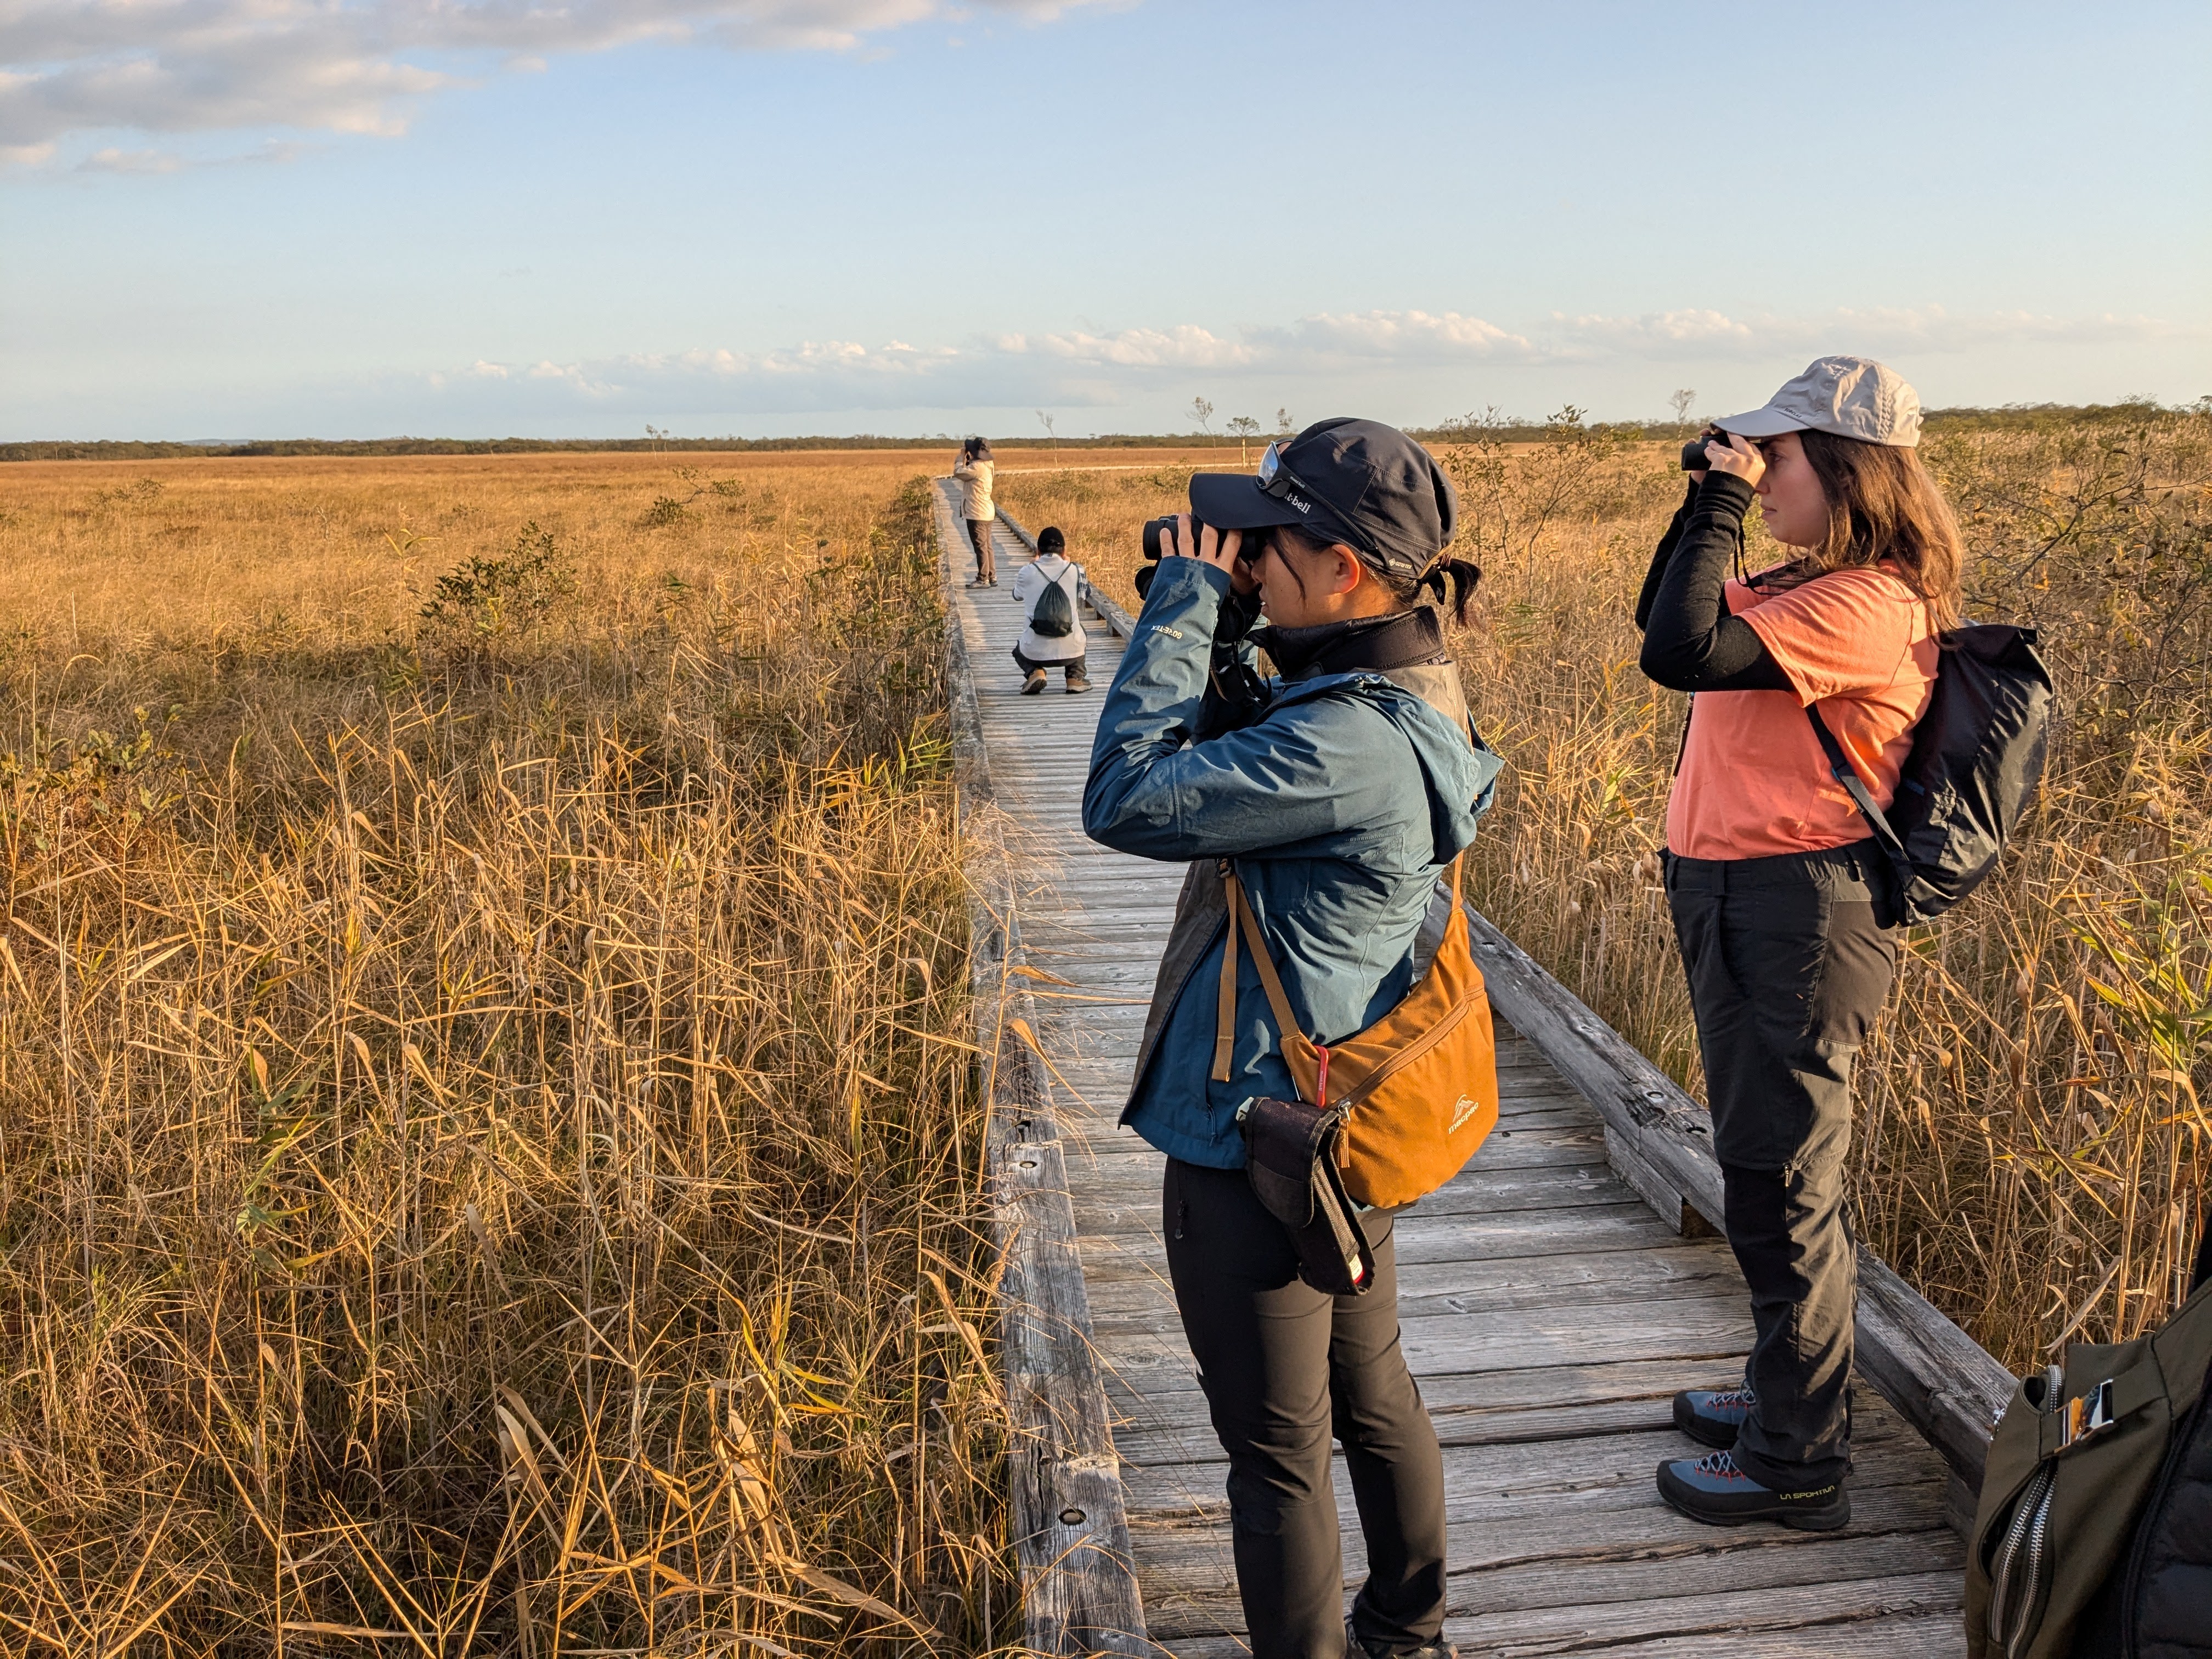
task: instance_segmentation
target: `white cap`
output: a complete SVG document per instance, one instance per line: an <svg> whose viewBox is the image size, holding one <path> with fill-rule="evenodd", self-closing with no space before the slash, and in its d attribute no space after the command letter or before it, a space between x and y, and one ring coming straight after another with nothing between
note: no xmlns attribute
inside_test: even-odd
<svg viewBox="0 0 2212 1659"><path fill-rule="evenodd" d="M1762 407L1712 422L1723 430L1755 439L1809 429L1863 441L1892 447L1917 447L1921 424L1921 404L1916 391L1893 369L1870 358L1839 356L1820 358L1788 382Z"/></svg>

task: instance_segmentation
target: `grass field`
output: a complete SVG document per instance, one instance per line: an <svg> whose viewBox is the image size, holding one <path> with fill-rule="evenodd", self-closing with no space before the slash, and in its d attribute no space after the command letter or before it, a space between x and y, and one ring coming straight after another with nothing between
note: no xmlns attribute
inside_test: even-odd
<svg viewBox="0 0 2212 1659"><path fill-rule="evenodd" d="M2042 802L2000 876L1960 909L1911 935L1899 986L1860 1071L1855 1190L1862 1235L2010 1366L2036 1366L2062 1338L2109 1339L2155 1324L2177 1300L2200 1233L2212 1128L2197 1096L2212 1079L2212 415L2124 408L2078 416L1948 422L1924 446L1967 531L1970 615L2041 623L2063 711ZM1464 545L1486 569L1480 620L1456 642L1485 732L1510 760L1498 804L1477 844L1475 895L1484 910L1681 1080L1698 1085L1694 1036L1656 868L1683 702L1638 672L1632 608L1651 548L1681 491L1674 441L1646 445L1562 426L1544 445L1491 442L1479 428L1441 451L1462 488ZM1101 583L1133 602L1139 521L1182 505L1185 472L1010 479L1001 495L1030 528L1057 522ZM1753 564L1778 556L1772 545L1753 523Z"/></svg>
<svg viewBox="0 0 2212 1659"><path fill-rule="evenodd" d="M933 452L16 465L0 514L0 879L7 883L0 953L0 1650L31 1652L981 1653L1014 1638L967 985L927 496L914 481L951 460ZM2205 1170L2212 702L2205 417L2121 411L2099 422L1948 429L1929 449L1970 526L1977 612L2045 620L2067 713L2044 805L2000 882L1912 942L1903 984L1864 1069L1857 1186L1866 1234L2008 1362L2155 1320L2194 1244ZM1678 486L1670 448L1563 430L1541 447L1463 441L1449 452L1486 577L1481 623L1460 640L1480 718L1512 765L1479 848L1481 904L1641 1043L1694 1083L1686 1007L1652 872L1680 707L1636 674L1627 605ZM1005 461L1000 496L1033 529L1057 521L1101 580L1128 597L1139 520L1178 504L1192 462L1228 463L1231 448Z"/></svg>
<svg viewBox="0 0 2212 1659"><path fill-rule="evenodd" d="M15 467L0 517L6 700L0 719L0 1650L59 1653L983 1651L1018 1628L1001 1536L1002 1440L989 1352L991 1257L976 1229L981 1127L970 1079L963 894L952 826L933 542L921 475L943 455L793 456L285 461Z"/></svg>

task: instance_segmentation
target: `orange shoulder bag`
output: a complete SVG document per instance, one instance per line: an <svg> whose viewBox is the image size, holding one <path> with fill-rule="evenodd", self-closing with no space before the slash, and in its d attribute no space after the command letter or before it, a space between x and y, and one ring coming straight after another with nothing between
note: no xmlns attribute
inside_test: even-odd
<svg viewBox="0 0 2212 1659"><path fill-rule="evenodd" d="M1223 863L1229 921L1221 974L1213 1079L1229 1080L1234 1038L1239 933L1248 942L1280 1034L1282 1052L1303 1100L1341 1119L1336 1155L1345 1188L1360 1203L1378 1208L1406 1205L1438 1188L1459 1172L1495 1126L1500 1115L1492 1022L1482 975L1472 956L1469 929L1460 900L1460 858L1451 866L1452 913L1428 971L1382 1020L1354 1036L1327 1047L1315 1042L1297 1027L1279 976L1233 866Z"/></svg>

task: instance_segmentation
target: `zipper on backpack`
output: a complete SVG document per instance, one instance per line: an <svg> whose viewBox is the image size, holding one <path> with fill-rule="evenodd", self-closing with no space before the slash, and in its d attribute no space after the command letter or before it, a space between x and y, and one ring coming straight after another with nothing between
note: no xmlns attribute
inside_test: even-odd
<svg viewBox="0 0 2212 1659"><path fill-rule="evenodd" d="M2028 1624L2040 1598L2047 1561L2045 1545L2057 1475L2056 1460L2045 1460L2037 1468L2024 1487L1995 1556L1989 1621L1990 1639L2005 1659L2018 1659L2027 1650L2033 1632ZM2063 1399L2063 1372L2054 1364L2046 1370L2039 1415L2050 1415Z"/></svg>

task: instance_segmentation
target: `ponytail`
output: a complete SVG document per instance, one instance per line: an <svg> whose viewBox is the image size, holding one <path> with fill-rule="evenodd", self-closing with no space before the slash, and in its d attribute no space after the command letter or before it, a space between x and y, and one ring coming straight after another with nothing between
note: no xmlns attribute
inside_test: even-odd
<svg viewBox="0 0 2212 1659"><path fill-rule="evenodd" d="M1439 605L1448 605L1454 622L1463 626L1468 622L1468 609L1483 573L1479 567L1463 558L1440 558L1419 580L1417 591L1425 590L1433 592Z"/></svg>
<svg viewBox="0 0 2212 1659"><path fill-rule="evenodd" d="M1448 607L1454 622L1466 625L1468 608L1482 574L1479 567L1464 559L1440 556L1421 574L1411 577L1381 568L1376 561L1346 544L1368 574L1395 598L1401 610L1407 610L1422 602L1424 593L1433 593L1437 605ZM1271 532L1279 545L1310 555L1320 553L1331 545L1295 526L1280 526ZM1285 562L1303 591L1304 580L1295 564Z"/></svg>

